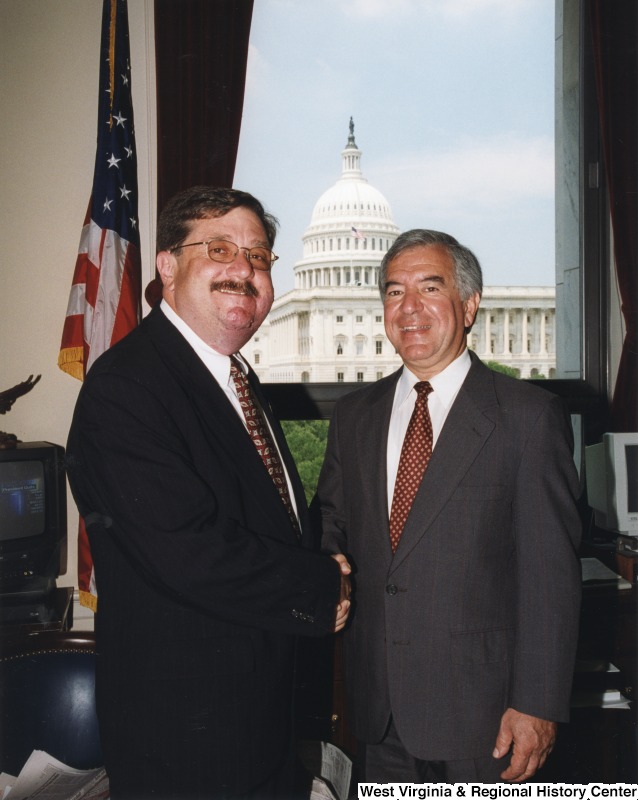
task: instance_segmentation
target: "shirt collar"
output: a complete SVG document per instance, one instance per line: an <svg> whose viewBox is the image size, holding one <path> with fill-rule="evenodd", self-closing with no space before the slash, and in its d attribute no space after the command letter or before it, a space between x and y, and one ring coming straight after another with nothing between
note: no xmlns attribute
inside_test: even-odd
<svg viewBox="0 0 638 800"><path fill-rule="evenodd" d="M219 353L202 340L165 300L161 300L160 308L171 323L175 326L188 342L215 378L220 385L227 385L230 381L230 360L229 356ZM241 355L236 354L244 372L247 372L246 363Z"/></svg>
<svg viewBox="0 0 638 800"><path fill-rule="evenodd" d="M447 408L451 405L471 366L471 359L467 349L442 371L429 380L435 394L443 407ZM396 398L398 407L404 403L407 399L415 385L420 379L404 365L403 370L398 382Z"/></svg>

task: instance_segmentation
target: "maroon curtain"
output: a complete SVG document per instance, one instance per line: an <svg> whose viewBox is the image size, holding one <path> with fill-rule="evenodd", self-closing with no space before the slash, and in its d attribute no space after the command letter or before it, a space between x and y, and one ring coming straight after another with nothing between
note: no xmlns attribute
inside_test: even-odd
<svg viewBox="0 0 638 800"><path fill-rule="evenodd" d="M249 36L254 0L155 0L155 37L157 94L158 192L157 201L158 213L175 193L190 186L202 184L231 187L233 181L242 115ZM158 286L155 280L146 290L146 299L152 306L158 299Z"/></svg>
<svg viewBox="0 0 638 800"><path fill-rule="evenodd" d="M614 236L614 253L626 332L612 404L612 429L618 432L638 432L638 123L638 3L634 0L591 0L591 17L598 103Z"/></svg>

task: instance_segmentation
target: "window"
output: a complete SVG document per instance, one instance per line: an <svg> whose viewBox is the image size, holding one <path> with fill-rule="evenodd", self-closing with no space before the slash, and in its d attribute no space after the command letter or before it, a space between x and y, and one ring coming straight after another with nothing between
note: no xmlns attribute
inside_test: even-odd
<svg viewBox="0 0 638 800"><path fill-rule="evenodd" d="M557 368L548 373L571 381L558 391L569 391L584 374L590 387L598 389L612 371L607 363L606 323L602 316L606 299L592 292L591 286L604 286L609 248L605 190L588 190L587 163L596 167L601 157L596 114L592 113L593 75L588 48L581 52L581 42L589 42L588 18L581 0L557 0L553 3L509 4L507 32L492 23L487 34L493 47L485 60L497 68L491 79L483 84L493 87L488 101L498 105L488 110L483 92L478 137L490 154L490 173L513 188L514 206L530 187L539 192L529 201L544 214L542 224L532 226L522 213L521 230L514 226L507 232L517 243L502 260L485 254L475 239L484 234L496 241L504 238L490 235L489 227L502 228L502 214L489 203L481 204L484 213L480 220L474 214L474 225L463 241L475 249L483 264L487 285L498 287L516 284L550 285L555 273L562 289L554 321L554 310L547 312L552 321L550 346L557 354ZM278 180L282 159L275 154L261 170L254 167L263 164L264 147L277 148L277 143L265 145L259 125L251 124L263 98L283 112L290 107L298 115L299 104L290 101L289 66L293 50L278 58L286 80L278 84L270 79L261 96L251 98L250 71L235 181L239 185L250 185L258 197L268 198L282 224L277 253L286 257L277 266L296 264L300 258L299 243L319 194L310 194L302 225L290 226L285 215L285 205L294 193L294 205L300 206L299 192L291 193ZM410 179L409 170L374 174L374 158L386 165L391 154L399 158L407 153L416 151L408 133L392 139L398 153L388 154L354 116L356 141L363 154L362 170L367 180L385 194L395 221L401 220L402 230L423 225L422 203L411 203L415 212L402 213L401 203L407 206L406 182ZM497 357L511 348L500 311L485 303L485 297L476 331L476 352L490 352ZM273 0L256 4L250 36L262 35L256 43L266 54L267 34L279 10ZM509 333L515 334L514 353L524 350L526 337L532 333L536 347L540 347L542 333L537 323L526 332L522 327L528 309L522 304L514 314ZM482 65L485 40L476 33L463 41L476 48L471 59L474 79ZM457 59L449 81L470 96L470 82L463 79L466 64ZM435 24L449 23L452 31L458 30L458 20L445 19L446 4L428 4L428 15L436 17ZM418 103L418 87L415 75L398 89L396 82L387 82ZM349 237L344 237L353 273L367 245L350 247ZM288 142L282 149L293 165L307 159L303 135L298 158ZM518 120L520 127L512 139L514 147L502 149L504 128ZM353 285L345 264L336 271L334 285ZM454 128L451 135L442 128L441 141L445 141L451 164L460 165L453 160ZM474 26L482 22L471 2L461 6ZM352 208L338 213L326 199L324 209L325 219L353 213ZM435 142L424 148L423 164L436 163ZM330 30L344 30L331 6L326 23ZM375 231L376 252L387 250L392 244ZM287 10L287 25L299 25L294 3ZM362 76L368 75L360 53L352 57ZM439 39L453 52L456 38L448 33ZM397 95L386 100L378 96L376 101L389 108L400 101ZM270 42L268 59L274 66L278 43ZM287 257L280 244L285 234L293 243ZM373 213L366 211L367 202L355 204L354 215ZM549 273L549 279L534 268L541 259ZM254 140L255 163L244 158ZM475 204L472 186L461 202ZM441 113L442 126L451 121L451 113ZM478 163L469 151L461 154L473 165ZM330 170L329 155L321 160L321 168ZM507 64L509 81L502 81L503 64ZM377 201L377 211L390 215L382 203ZM524 98L528 106L516 106L518 95ZM528 234L537 240L531 247L525 244ZM428 226L445 229L445 221L438 225L434 219ZM532 256L539 241L544 253ZM388 3L388 24L393 24L391 7ZM502 92L513 90L512 103ZM307 92L307 83L300 82L300 93ZM534 155L528 163L518 153ZM374 315L375 324L382 324L382 315ZM529 26L522 15L533 14ZM554 237L562 246L554 253ZM408 4L405 8L418 9L421 4ZM385 358L390 357L391 348L385 347ZM325 180L325 191L330 188L331 180ZM507 120L498 111L508 110ZM497 119L497 128L487 129ZM312 380L321 380L314 370ZM518 254L513 265L511 252ZM500 4L494 13L502 14ZM362 78L354 73L355 83Z"/></svg>
<svg viewBox="0 0 638 800"><path fill-rule="evenodd" d="M377 371L376 374L376 380L381 380L379 379L383 378L383 372L381 371Z"/></svg>
<svg viewBox="0 0 638 800"><path fill-rule="evenodd" d="M257 366L260 362L260 353L256 352L253 357L254 358L254 362Z"/></svg>
<svg viewBox="0 0 638 800"><path fill-rule="evenodd" d="M375 351L376 355L382 355L383 349L383 341L381 340L376 340L375 343Z"/></svg>
<svg viewBox="0 0 638 800"><path fill-rule="evenodd" d="M342 372L337 372L337 382L339 383L343 383L344 381L344 373Z"/></svg>
<svg viewBox="0 0 638 800"><path fill-rule="evenodd" d="M364 373L362 372L357 372L357 376L356 378L357 382L363 382L364 380Z"/></svg>
<svg viewBox="0 0 638 800"><path fill-rule="evenodd" d="M336 322L339 323L343 323L343 315L337 315L336 318Z"/></svg>
<svg viewBox="0 0 638 800"><path fill-rule="evenodd" d="M363 316L361 315L356 315L356 322L358 323L362 323L363 321Z"/></svg>

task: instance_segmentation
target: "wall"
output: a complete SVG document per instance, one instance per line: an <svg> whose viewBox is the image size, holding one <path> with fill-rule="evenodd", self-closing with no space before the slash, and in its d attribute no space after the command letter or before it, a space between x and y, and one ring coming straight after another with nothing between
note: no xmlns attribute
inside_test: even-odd
<svg viewBox="0 0 638 800"><path fill-rule="evenodd" d="M81 230L90 194L96 145L99 58L102 0L0 0L0 101L3 112L0 124L0 220L0 392L34 375L41 374L41 380L29 394L17 400L11 412L0 418L0 428L24 441L46 440L65 445L80 383L57 368L57 356ZM150 208L154 206L154 135L149 139L154 102L152 0L129 0L132 78L138 158L143 269L143 286L152 276ZM76 551L77 510L68 493L69 557L67 574L59 580L59 585L77 586Z"/></svg>

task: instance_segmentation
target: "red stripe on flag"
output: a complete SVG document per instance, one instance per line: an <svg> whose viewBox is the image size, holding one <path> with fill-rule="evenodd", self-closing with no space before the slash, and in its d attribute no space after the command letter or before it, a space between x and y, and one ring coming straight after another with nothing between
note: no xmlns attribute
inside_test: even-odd
<svg viewBox="0 0 638 800"><path fill-rule="evenodd" d="M119 303L116 314L111 341L111 345L115 344L137 325L139 312L138 308L141 295L141 276L139 268L140 257L134 245L129 245L124 263Z"/></svg>

